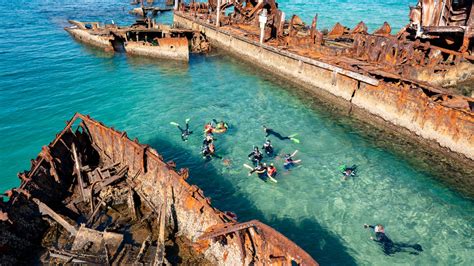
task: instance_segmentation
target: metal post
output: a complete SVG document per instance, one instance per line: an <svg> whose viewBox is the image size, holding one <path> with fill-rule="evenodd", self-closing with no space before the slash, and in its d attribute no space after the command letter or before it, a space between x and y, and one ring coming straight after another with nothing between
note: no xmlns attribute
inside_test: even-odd
<svg viewBox="0 0 474 266"><path fill-rule="evenodd" d="M263 43L265 32L265 25L267 21L267 10L265 9L264 8L259 16L260 30L260 44L264 44Z"/></svg>
<svg viewBox="0 0 474 266"><path fill-rule="evenodd" d="M217 7L216 22L216 27L219 27L220 25L220 12L221 0L217 0Z"/></svg>

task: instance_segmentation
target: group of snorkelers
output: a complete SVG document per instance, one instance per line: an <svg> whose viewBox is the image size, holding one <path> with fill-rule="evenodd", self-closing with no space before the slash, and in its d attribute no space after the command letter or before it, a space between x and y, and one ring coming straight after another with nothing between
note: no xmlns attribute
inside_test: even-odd
<svg viewBox="0 0 474 266"><path fill-rule="evenodd" d="M385 233L385 229L383 225L379 224L375 225L364 224L364 228L373 229L375 237L369 237L380 245L386 255L392 255L398 252L408 252L417 256L423 250L420 244L409 244L393 242ZM204 138L201 149L202 157L208 159L212 159L212 157L221 158L220 156L216 155L214 141L215 141L214 134L225 133L229 127L227 123L223 121L218 122L215 118L212 122L206 123L204 127ZM263 162L264 155L257 146L254 146L253 151L248 155L248 159L253 162L253 167L246 164L243 165L249 169L249 175L256 173L261 178L265 180L267 179L276 182L277 169L273 163L267 164ZM288 136L284 136L270 128L263 126L263 130L265 134L266 139L261 148L268 158L273 158L275 150L269 137L271 135L282 141L286 140L290 140L296 143L301 142L295 138L296 134ZM284 169L289 170L302 161L293 159L299 150L297 150L291 154L284 154ZM186 119L184 129L178 123L172 122L171 124L177 126L181 133L181 137L183 141L187 141L189 136L194 132L189 129L189 123L190 119ZM357 165L350 166L342 165L340 169L344 179L355 176L357 171ZM236 217L237 217L234 213L230 213Z"/></svg>
<svg viewBox="0 0 474 266"><path fill-rule="evenodd" d="M277 174L277 169L273 163L267 164L262 162L264 157L263 154L257 146L254 146L253 151L248 155L248 159L252 162L254 166L253 168L245 164L243 165L250 169L249 175L256 173L260 178L264 179L268 179L274 182L278 182L275 178ZM266 135L266 140L262 146L262 149L269 158L274 157L274 152L275 150L270 139L268 138L270 135L274 136L280 140L290 140L296 143L299 143L299 140L295 138L296 134L288 136L283 136L279 133L270 128L263 126L263 130ZM301 160L294 160L294 157L298 151L297 150L291 154L284 154L284 162L283 166L286 170L290 170L292 167L301 162Z"/></svg>
<svg viewBox="0 0 474 266"><path fill-rule="evenodd" d="M225 133L228 128L228 124L223 121L218 122L216 119L213 119L212 122L206 123L204 127L204 137L201 148L201 154L204 158L208 159L212 159L212 157L221 158L220 156L216 155L215 150L216 150L214 142L215 138L214 137L214 133ZM183 141L187 141L189 137L193 132L189 130L189 123L190 119L189 118L185 120L185 128L183 129L179 124L175 122L171 122L170 124L175 125L181 132L181 137Z"/></svg>

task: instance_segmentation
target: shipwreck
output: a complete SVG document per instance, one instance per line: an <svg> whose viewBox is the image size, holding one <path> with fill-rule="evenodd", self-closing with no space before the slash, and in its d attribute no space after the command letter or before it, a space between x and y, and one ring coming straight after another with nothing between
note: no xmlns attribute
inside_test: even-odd
<svg viewBox="0 0 474 266"><path fill-rule="evenodd" d="M474 99L470 93L464 95L454 88L460 83L474 83L474 11L472 1L421 1L410 10L409 23L398 34L392 34L390 25L386 23L371 34L363 21L351 29L338 23L330 30L317 30L318 16L313 19L311 25L307 25L296 15L286 17L274 0L238 0L228 1L211 0L204 2L180 3L174 13L174 24L181 28L198 30L216 47L221 48L299 85L306 90L349 108L349 112L357 111L373 121L380 121L411 135L437 145L455 157L472 162L474 158Z"/></svg>
<svg viewBox="0 0 474 266"><path fill-rule="evenodd" d="M109 52L124 52L128 54L156 58L161 58L188 61L190 52L197 53L201 53L209 51L210 47L206 39L200 32L191 30L179 29L163 24L157 24L154 19L146 17L147 18L139 19L134 24L128 27L120 27L115 24L110 24L102 25L97 22L83 22L72 20L68 21L73 25L64 29L77 40L92 46L103 49Z"/></svg>
<svg viewBox="0 0 474 266"><path fill-rule="evenodd" d="M289 265L293 264L308 265L318 265L314 259L290 240L272 228L256 220L240 223L233 216L214 208L199 187L186 183L189 173L187 169L176 170L173 161L165 162L155 149L128 138L126 133L109 128L87 116L76 114L49 145L43 147L37 158L31 161L31 169L18 174L21 181L20 186L5 193L8 198L0 197L0 257L3 264L31 263L132 264L142 263L156 265L180 263L191 265Z"/></svg>

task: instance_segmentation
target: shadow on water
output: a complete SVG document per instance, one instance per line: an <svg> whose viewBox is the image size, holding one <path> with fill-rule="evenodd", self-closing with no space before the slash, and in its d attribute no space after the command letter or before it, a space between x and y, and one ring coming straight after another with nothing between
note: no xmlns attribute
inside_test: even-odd
<svg viewBox="0 0 474 266"><path fill-rule="evenodd" d="M322 227L317 221L309 219L298 221L288 218L279 218L275 217L267 218L249 199L236 195L240 195L229 181L227 181L223 175L219 174L216 168L211 163L204 166L204 162L194 167L189 167L190 175L189 182L197 185L204 191L205 195L212 198L213 205L222 210L231 210L236 212L239 217L240 222L257 219L273 227L280 232L296 243L311 255L315 260L324 265L329 264L334 264L334 258L338 257L338 263L345 265L356 265L355 259L349 254L347 249L339 237ZM147 142L162 155L165 160L174 160L178 168L185 167L191 162L202 161L202 158L197 154L187 150L177 158L174 156L176 153L176 146L166 140L159 138L155 138ZM314 239L315 234L318 238Z"/></svg>

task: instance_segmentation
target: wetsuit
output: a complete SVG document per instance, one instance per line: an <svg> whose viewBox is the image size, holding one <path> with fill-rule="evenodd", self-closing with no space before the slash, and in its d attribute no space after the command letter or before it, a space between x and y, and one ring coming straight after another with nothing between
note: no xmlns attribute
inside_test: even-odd
<svg viewBox="0 0 474 266"><path fill-rule="evenodd" d="M289 155L285 155L285 159L284 168L288 170L293 166L294 166L294 161L292 157L290 156L292 155L287 154Z"/></svg>
<svg viewBox="0 0 474 266"><path fill-rule="evenodd" d="M287 136L285 137L280 134L281 133L276 132L273 130L269 128L264 127L264 130L266 134L266 138L267 137L270 135L272 135L276 137L281 140L291 140L291 138Z"/></svg>
<svg viewBox="0 0 474 266"><path fill-rule="evenodd" d="M255 150L254 148L254 152L253 150L248 156L250 161L251 160L256 164L261 163L259 162L263 159L263 155L262 154L258 149L257 147Z"/></svg>
<svg viewBox="0 0 474 266"><path fill-rule="evenodd" d="M352 176L355 176L356 174L356 170L357 166L355 165L351 166L353 167L345 167L343 172L342 173L345 178Z"/></svg>
<svg viewBox="0 0 474 266"><path fill-rule="evenodd" d="M417 253L423 251L422 247L418 244L414 244L396 243L391 240L383 231L376 231L375 233L375 237L373 240L379 243L383 250L386 255L392 255L398 252L409 252L410 254L417 255L420 253ZM375 230L376 226L370 225L368 227ZM408 250L405 248L410 248L414 250Z"/></svg>
<svg viewBox="0 0 474 266"><path fill-rule="evenodd" d="M273 156L273 152L274 152L273 146L272 146L270 141L266 141L263 145L262 148L268 156Z"/></svg>
<svg viewBox="0 0 474 266"><path fill-rule="evenodd" d="M255 171L258 175L258 177L264 180L265 180L265 173L267 169L263 164L259 163L257 167L255 167L252 171L251 169L250 174L254 173Z"/></svg>
<svg viewBox="0 0 474 266"><path fill-rule="evenodd" d="M183 141L187 141L190 134L191 135L193 132L189 130L189 125L190 124L186 123L186 128L184 129L182 129L180 125L177 126L178 128L181 132L181 137Z"/></svg>

